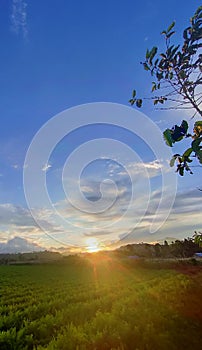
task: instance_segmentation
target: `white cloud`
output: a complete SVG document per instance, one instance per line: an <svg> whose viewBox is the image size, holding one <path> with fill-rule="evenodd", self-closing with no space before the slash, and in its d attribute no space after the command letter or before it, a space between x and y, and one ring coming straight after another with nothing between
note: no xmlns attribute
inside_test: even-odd
<svg viewBox="0 0 202 350"><path fill-rule="evenodd" d="M133 163L133 162L128 164L126 169L116 173L119 175L123 180L125 176L130 176L131 180L133 181L138 179L149 178L149 179L161 175L161 170L165 167L164 171L170 171L170 169L168 165L167 164L163 164L160 160L153 160L155 161L138 163L138 162Z"/></svg>
<svg viewBox="0 0 202 350"><path fill-rule="evenodd" d="M0 242L0 254L24 253L31 252L37 252L45 250L44 248L39 246L39 245L21 237L15 237L5 242Z"/></svg>
<svg viewBox="0 0 202 350"><path fill-rule="evenodd" d="M20 169L20 165L18 164L13 164L12 167L13 169L18 170Z"/></svg>
<svg viewBox="0 0 202 350"><path fill-rule="evenodd" d="M152 221L161 222L161 216L167 211L166 202L161 212L158 216L155 215L161 195L161 190L156 190L151 192L150 202L139 189L136 198L132 205L132 209L123 221L122 216L129 203L128 199L129 195L127 186L118 184L118 198L112 207L100 213L88 213L75 208L66 200L57 201L53 206L53 210L44 208L35 209L35 217L37 217L37 224L33 219L28 209L8 203L0 204L0 241L5 241L17 236L26 239L34 241L35 243L48 249L51 247L63 247L85 245L86 237L96 237L99 242L106 245L108 241L113 242L123 238L122 244L129 242L148 241L154 241L169 236L180 238L193 235L194 230L201 230L201 206L202 192L195 190L178 193L173 208L167 221L159 231L155 235L150 233L150 226ZM97 187L89 181L84 183L84 188L88 194L97 194ZM141 215L141 210L148 204L149 204L146 213L136 227L136 222ZM107 195L111 198L114 194L113 189L109 186ZM160 166L154 162L147 166L155 169Z"/></svg>
<svg viewBox="0 0 202 350"><path fill-rule="evenodd" d="M4 232L7 231L9 235L14 233L19 234L35 236L40 236L44 234L44 233L40 226L41 226L48 231L53 233L57 232L61 232L61 228L52 223L52 215L53 213L45 209L41 209L35 210L37 218L37 224L31 214L29 210L20 206L16 206L10 203L5 203L0 205L0 228L2 233L0 233L0 240L3 235L4 237Z"/></svg>
<svg viewBox="0 0 202 350"><path fill-rule="evenodd" d="M47 172L49 168L50 169L52 166L52 165L47 163L47 164L44 165L42 169L42 171Z"/></svg>

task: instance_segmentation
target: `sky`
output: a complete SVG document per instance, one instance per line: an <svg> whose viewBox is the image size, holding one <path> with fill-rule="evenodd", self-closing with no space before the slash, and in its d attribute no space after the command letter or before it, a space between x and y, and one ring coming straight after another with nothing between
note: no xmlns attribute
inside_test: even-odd
<svg viewBox="0 0 202 350"><path fill-rule="evenodd" d="M176 40L181 40L181 32L189 23L189 19L200 5L200 1L171 1L164 3L159 0L141 2L128 0L120 1L66 0L0 0L0 34L1 44L0 67L0 113L1 117L0 140L0 248L17 236L20 243L27 242L35 247L63 251L110 249L123 244L141 242L156 242L167 237L178 239L193 235L195 230L201 230L202 192L198 191L201 186L201 168L194 168L194 174L180 178L169 166L169 159L158 132L191 116L181 111L172 112L154 111L152 105L146 104L142 111L147 118L144 123L137 111L133 108L136 134L132 133L131 113L128 101L134 86L143 96L150 88L151 80L139 62L144 60L146 49L155 45L162 47L163 43L160 32L176 19ZM159 229L151 233L151 223L155 220ZM161 211L157 212L163 190L164 196ZM177 146L174 152L179 151L181 146Z"/></svg>

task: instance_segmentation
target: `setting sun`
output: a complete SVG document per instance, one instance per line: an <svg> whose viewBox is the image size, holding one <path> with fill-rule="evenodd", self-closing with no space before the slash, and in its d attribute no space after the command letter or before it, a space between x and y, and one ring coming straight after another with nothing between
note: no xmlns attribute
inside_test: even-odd
<svg viewBox="0 0 202 350"><path fill-rule="evenodd" d="M93 238L88 238L86 241L86 247L87 251L91 253L96 252L98 252L100 250L99 243L96 238L95 238L91 237Z"/></svg>

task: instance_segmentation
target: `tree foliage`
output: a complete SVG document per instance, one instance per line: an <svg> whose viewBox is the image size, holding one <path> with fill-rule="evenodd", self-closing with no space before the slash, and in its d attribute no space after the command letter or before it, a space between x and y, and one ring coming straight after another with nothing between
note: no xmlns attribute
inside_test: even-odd
<svg viewBox="0 0 202 350"><path fill-rule="evenodd" d="M172 22L168 28L160 33L164 36L165 42L165 50L159 53L156 45L150 50L147 49L146 54L145 61L141 63L146 71L149 72L152 78L151 97L141 98L137 97L137 92L133 89L132 97L129 101L131 105L135 105L139 108L142 107L144 100L150 98L153 102L154 106L160 107L161 110L172 109L193 110L193 116L202 117L201 102L202 104L202 55L201 51L202 45L202 5L196 11L194 15L190 20L190 24L183 32L183 41L182 45L178 44L172 44L171 39L175 33L175 22ZM171 167L177 162L177 167L176 171L183 177L185 171L192 173L190 166L192 161L192 157L196 158L199 163L202 164L202 120L195 121L193 132L189 133L188 130L189 126L187 121L183 120L180 126L176 125L171 128L164 131L163 136L167 145L171 147L176 143L186 138L191 138L190 147L181 155L176 153L170 163ZM169 102L167 108L164 104Z"/></svg>
<svg viewBox="0 0 202 350"><path fill-rule="evenodd" d="M194 236L194 240L195 244L198 244L201 248L202 246L202 232L199 232L195 231L193 238Z"/></svg>
<svg viewBox="0 0 202 350"><path fill-rule="evenodd" d="M159 243L153 244L144 243L134 244L129 244L125 246L120 247L117 251L121 254L128 256L135 256L143 258L159 258L163 259L172 258L188 258L193 257L196 252L202 252L202 246L200 246L200 242L199 235L200 233L195 232L194 238L189 238L182 240L176 240L171 242L169 245L166 240L163 245ZM201 235L201 244L202 242L202 233Z"/></svg>

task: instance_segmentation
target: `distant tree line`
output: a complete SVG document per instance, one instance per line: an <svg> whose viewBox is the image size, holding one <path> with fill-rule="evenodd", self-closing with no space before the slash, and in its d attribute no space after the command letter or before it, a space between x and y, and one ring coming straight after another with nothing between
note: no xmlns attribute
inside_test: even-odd
<svg viewBox="0 0 202 350"><path fill-rule="evenodd" d="M11 254L0 254L0 264L26 264L33 264L50 262L57 261L62 259L62 255L57 252L44 251L40 252L21 253Z"/></svg>
<svg viewBox="0 0 202 350"><path fill-rule="evenodd" d="M196 242L195 237L182 240L176 240L170 243L170 244L165 240L163 244L158 243L154 244L144 243L132 244L124 245L114 251L115 255L119 257L126 256L136 256L142 258L186 258L193 257L195 253L200 252L202 253L202 249L201 242ZM85 262L77 254L65 256L57 252L43 251L41 252L24 253L10 254L0 254L0 265L5 264L5 265L9 264L37 264L59 262L70 263L72 260L76 263ZM106 254L111 254L111 252L106 252ZM87 254L85 252L84 256Z"/></svg>
<svg viewBox="0 0 202 350"><path fill-rule="evenodd" d="M131 256L135 255L139 257L148 258L187 258L192 257L197 252L202 252L202 247L191 238L188 238L183 240L175 240L169 244L165 239L164 244L157 243L155 244L142 243L136 244L129 244L121 247L116 251L121 255Z"/></svg>

